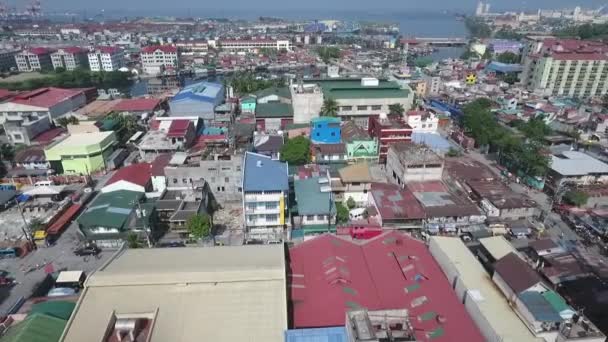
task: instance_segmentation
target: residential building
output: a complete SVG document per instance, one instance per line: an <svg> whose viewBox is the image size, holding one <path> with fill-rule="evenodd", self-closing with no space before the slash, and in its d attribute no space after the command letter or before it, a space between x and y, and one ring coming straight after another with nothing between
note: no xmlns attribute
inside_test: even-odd
<svg viewBox="0 0 608 342"><path fill-rule="evenodd" d="M54 143L45 148L45 153L46 159L50 164L56 174L76 174L89 175L97 171L103 170L106 166L106 159L110 156L117 141L113 131L106 132L73 134L64 139Z"/></svg>
<svg viewBox="0 0 608 342"><path fill-rule="evenodd" d="M320 114L324 99L322 90L317 84L305 84L300 83L290 85L291 97L294 114L293 121L297 124L307 124L314 118L318 117Z"/></svg>
<svg viewBox="0 0 608 342"><path fill-rule="evenodd" d="M293 212L292 217L294 225L294 229L299 228L306 229L306 226L316 226L320 227L324 225L329 227L336 224L335 216L336 214L336 208L331 195L332 191L328 177L310 177L312 178L294 180L295 202L295 206L297 209L297 215Z"/></svg>
<svg viewBox="0 0 608 342"><path fill-rule="evenodd" d="M160 46L147 46L142 49L140 55L143 72L150 75L156 75L160 74L166 70L177 70L179 66L178 48L174 46L166 45Z"/></svg>
<svg viewBox="0 0 608 342"><path fill-rule="evenodd" d="M88 50L78 47L64 47L66 48L61 48L51 54L52 65L54 69L61 68L69 71L73 70L77 68L84 68L88 69Z"/></svg>
<svg viewBox="0 0 608 342"><path fill-rule="evenodd" d="M195 127L191 120L183 119L178 119L174 120L161 120L157 129L148 131L142 138L140 142L137 146L140 152L141 158L145 161L152 161L160 154L169 153L186 150L193 144L196 134Z"/></svg>
<svg viewBox="0 0 608 342"><path fill-rule="evenodd" d="M18 168L21 168L27 170L41 170L45 171L49 169L50 165L46 159L44 152L44 148L37 146L32 146L27 148L21 149L15 153L14 162Z"/></svg>
<svg viewBox="0 0 608 342"><path fill-rule="evenodd" d="M249 152L245 153L243 172L243 209L247 240L278 241L283 241L285 228L288 224L288 201L289 189L287 164L274 160L269 157Z"/></svg>
<svg viewBox="0 0 608 342"><path fill-rule="evenodd" d="M313 118L310 122L311 131L310 136L312 144L336 144L341 142L341 119L332 117L316 117L318 118Z"/></svg>
<svg viewBox="0 0 608 342"><path fill-rule="evenodd" d="M424 227L424 220L426 217L424 208L420 205L411 191L407 188L402 188L395 184L379 183L372 183L369 199L367 206L368 216L371 220L377 222L379 226L389 229L419 230Z"/></svg>
<svg viewBox="0 0 608 342"><path fill-rule="evenodd" d="M583 152L577 151L565 151L559 154L551 156L551 162L549 166L549 171L545 183L545 191L555 194L559 193L565 185L573 184L579 186L599 183L608 184L608 164L601 161Z"/></svg>
<svg viewBox="0 0 608 342"><path fill-rule="evenodd" d="M187 41L179 41L175 43L175 45L181 53L188 54L207 54L209 47L207 41L197 40L191 40Z"/></svg>
<svg viewBox="0 0 608 342"><path fill-rule="evenodd" d="M525 195L516 193L498 181L468 181L467 184L471 190L473 198L477 199L481 207L489 218L498 218L504 220L519 220L533 218L539 214L538 204Z"/></svg>
<svg viewBox="0 0 608 342"><path fill-rule="evenodd" d="M381 80L373 78L354 79L350 78L334 78L332 79L308 79L303 81L307 84L316 84L320 86L322 90L324 98L333 98L337 103L339 108L338 112L338 116L347 119L353 119L357 125L367 128L369 123L368 118L389 112L389 105L396 104L401 104L407 112L412 108L414 93L410 88L402 88L398 83L385 80Z"/></svg>
<svg viewBox="0 0 608 342"><path fill-rule="evenodd" d="M164 171L172 157L170 154L159 154L150 164L151 166L150 171L151 175L152 191L158 194L162 194L166 190L168 181Z"/></svg>
<svg viewBox="0 0 608 342"><path fill-rule="evenodd" d="M601 42L571 39L559 39L551 38L530 43L523 60L524 70L521 76L522 83L530 90L545 96L549 95L582 98L604 95L608 92L608 55L608 45Z"/></svg>
<svg viewBox="0 0 608 342"><path fill-rule="evenodd" d="M202 336L215 342L231 342L248 340L270 342L283 342L288 323L286 271L283 244L270 246L249 246L200 248L122 249L88 279L62 336L59 342L102 341L106 342L123 340L157 342L184 342L198 340ZM176 326L180 327L177 334Z"/></svg>
<svg viewBox="0 0 608 342"><path fill-rule="evenodd" d="M132 99L121 99L112 106L111 110L115 112L127 113L136 115L149 114L150 117L155 112L163 109L163 103L165 102L160 99L156 98L134 98Z"/></svg>
<svg viewBox="0 0 608 342"><path fill-rule="evenodd" d="M256 106L257 102L255 97L253 96L247 96L245 97L240 99L240 109L242 114L254 114L256 110Z"/></svg>
<svg viewBox="0 0 608 342"><path fill-rule="evenodd" d="M121 68L125 66L124 51L118 47L106 46L100 46L91 50L88 54L88 58L90 70L96 72L104 71L106 72L117 71Z"/></svg>
<svg viewBox="0 0 608 342"><path fill-rule="evenodd" d="M205 82L200 82L185 87L169 101L170 112L169 115L173 117L182 117L186 118L197 117L209 121L213 119L215 107L224 102L224 97L225 91L223 85L219 83Z"/></svg>
<svg viewBox="0 0 608 342"><path fill-rule="evenodd" d="M346 144L347 154L348 161L371 160L378 160L378 140L371 137L367 131L358 126L353 121L346 121L341 128L341 135L342 141Z"/></svg>
<svg viewBox="0 0 608 342"><path fill-rule="evenodd" d="M255 134L254 137L253 147L253 151L259 154L263 155L268 156L275 160L280 160L280 151L284 144L284 137L281 135Z"/></svg>
<svg viewBox="0 0 608 342"><path fill-rule="evenodd" d="M78 217L77 222L80 229L87 239L93 242L102 248L118 248L127 240L128 235L133 233L137 234L139 240L146 242L154 236L156 228L156 212L152 203L142 203L144 200L144 193L140 192L125 190L119 190L110 192L102 193L95 198L84 212Z"/></svg>
<svg viewBox="0 0 608 342"><path fill-rule="evenodd" d="M424 74L423 77L424 83L426 84L425 91L426 91L424 97L431 96L438 96L441 89L441 83L442 85L441 77L437 76L432 76Z"/></svg>
<svg viewBox="0 0 608 342"><path fill-rule="evenodd" d="M311 161L318 164L336 164L343 165L347 162L346 149L346 145L342 143L336 143L332 144L327 143L323 144L317 144L311 145L312 155Z"/></svg>
<svg viewBox="0 0 608 342"><path fill-rule="evenodd" d="M378 118L374 117L369 119L369 127L368 131L370 136L378 140L378 149L380 163L386 163L389 147L395 144L405 142L411 142L412 128L408 125L400 118L391 116L391 117L381 114Z"/></svg>
<svg viewBox="0 0 608 342"><path fill-rule="evenodd" d="M21 52L18 50L0 50L0 71L6 72L15 69L17 69L17 65L15 56Z"/></svg>
<svg viewBox="0 0 608 342"><path fill-rule="evenodd" d="M209 192L208 185L203 181L194 181L189 184L183 184L184 186L176 190L176 186L166 191L155 201L154 205L158 214L158 219L168 227L167 233L163 236L163 240L168 240L172 241L179 240L188 240L190 235L187 225L188 220L195 215L203 215L209 213Z"/></svg>
<svg viewBox="0 0 608 342"><path fill-rule="evenodd" d="M400 142L392 145L389 149L386 164L386 171L390 181L403 187L410 182L421 182L426 181L441 180L443 175L443 159L432 150L424 145L413 144Z"/></svg>
<svg viewBox="0 0 608 342"><path fill-rule="evenodd" d="M257 103L260 104L272 102L279 102L288 104L292 103L291 93L289 87L279 87L273 86L259 91L254 94L257 100Z"/></svg>
<svg viewBox="0 0 608 342"><path fill-rule="evenodd" d="M351 197L357 205L364 206L368 203L368 193L371 188L372 179L370 174L369 165L365 162L360 162L358 163L341 168L336 172L328 172L332 190L335 196L335 200L346 203Z"/></svg>
<svg viewBox="0 0 608 342"><path fill-rule="evenodd" d="M392 322L399 319L407 323L403 325L396 324L391 327L397 331L409 331L413 337L403 341L486 341L461 303L451 290L450 285L423 242L396 231L393 231L360 243L329 234L325 234L290 248L288 256L290 273L288 277L293 327L298 328L309 328L347 326L347 333L352 334L352 310L367 309L372 316L377 310L407 310L408 314L384 311L392 314L384 317ZM374 336L367 340L362 338L349 341L379 341ZM358 332L366 332L364 324ZM378 328L370 328L369 333L375 332Z"/></svg>
<svg viewBox="0 0 608 342"><path fill-rule="evenodd" d="M264 103L258 103L255 108L256 130L263 132L275 132L283 130L289 124L293 123L293 108L291 104L276 102L268 102Z"/></svg>
<svg viewBox="0 0 608 342"><path fill-rule="evenodd" d="M111 192L125 190L144 193L152 191L151 170L152 165L148 163L137 163L119 168L105 184L101 190L102 193L106 193Z"/></svg>
<svg viewBox="0 0 608 342"><path fill-rule="evenodd" d="M271 39L260 39L238 40L223 39L219 41L219 45L222 50L231 51L250 51L248 52L258 51L262 49L267 49L284 50L291 51L291 44L289 40Z"/></svg>
<svg viewBox="0 0 608 342"><path fill-rule="evenodd" d="M458 299L464 306L483 335L486 341L498 341L543 342L543 338L537 338L526 326L509 304L478 260L458 237L444 237L432 236L430 241L428 249L441 268Z"/></svg>
<svg viewBox="0 0 608 342"><path fill-rule="evenodd" d="M25 112L19 117L12 118L7 116L8 119L4 121L3 125L4 132L10 143L14 145L17 144L30 145L34 144L34 139L42 133L51 129L51 123L48 116L39 117L31 113Z"/></svg>
<svg viewBox="0 0 608 342"><path fill-rule="evenodd" d="M53 50L39 47L40 48L33 48L24 50L19 53L15 54L15 59L17 67L20 72L47 71L53 70L53 65L51 59L51 53L54 52Z"/></svg>
<svg viewBox="0 0 608 342"><path fill-rule="evenodd" d="M410 111L406 113L407 120L407 124L412 127L413 133L436 133L438 128L439 120L436 115L430 112L422 111Z"/></svg>

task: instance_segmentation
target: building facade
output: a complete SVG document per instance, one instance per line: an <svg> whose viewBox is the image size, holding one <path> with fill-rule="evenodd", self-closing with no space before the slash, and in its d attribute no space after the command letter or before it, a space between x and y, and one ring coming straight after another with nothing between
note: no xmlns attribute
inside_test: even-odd
<svg viewBox="0 0 608 342"><path fill-rule="evenodd" d="M88 54L88 59L91 72L92 71L98 72L103 71L107 72L116 71L125 66L124 52L121 48L106 46L101 46L91 50Z"/></svg>
<svg viewBox="0 0 608 342"><path fill-rule="evenodd" d="M63 68L69 71L73 70L77 68L88 68L88 63L87 50L79 47L68 47L59 49L51 54L51 58L54 69Z"/></svg>
<svg viewBox="0 0 608 342"><path fill-rule="evenodd" d="M150 75L157 75L168 69L172 69L176 70L179 66L178 52L178 48L173 46L163 45L165 46L148 46L143 48L141 52L141 61L143 72Z"/></svg>
<svg viewBox="0 0 608 342"><path fill-rule="evenodd" d="M443 170L443 159L433 151L425 146L409 143L399 143L391 146L387 154L386 169L387 174L391 182L401 186L409 182L416 182L438 180L442 180Z"/></svg>
<svg viewBox="0 0 608 342"><path fill-rule="evenodd" d="M254 51L262 49L267 49L284 50L291 51L291 44L289 40L258 39L254 39L252 40L220 40L219 43L221 49L231 51Z"/></svg>
<svg viewBox="0 0 608 342"><path fill-rule="evenodd" d="M20 72L47 71L53 69L53 65L51 59L51 53L54 51L49 49L43 48L34 48L25 50L15 55L15 59L17 67Z"/></svg>
<svg viewBox="0 0 608 342"><path fill-rule="evenodd" d="M114 132L107 132L74 134L65 139L50 145L45 149L45 154L47 161L49 161L53 170L58 174L77 174L88 175L94 172L104 169L106 166L106 160L112 152L117 141Z"/></svg>
<svg viewBox="0 0 608 342"><path fill-rule="evenodd" d="M411 142L412 128L400 118L396 117L389 117L385 115L381 115L378 117L373 117L369 119L369 131L370 136L378 140L378 153L380 162L385 162L388 154L389 147L397 143L407 142Z"/></svg>
<svg viewBox="0 0 608 342"><path fill-rule="evenodd" d="M0 71L8 71L12 69L17 68L16 58L14 57L21 51L17 50L1 50L0 53Z"/></svg>

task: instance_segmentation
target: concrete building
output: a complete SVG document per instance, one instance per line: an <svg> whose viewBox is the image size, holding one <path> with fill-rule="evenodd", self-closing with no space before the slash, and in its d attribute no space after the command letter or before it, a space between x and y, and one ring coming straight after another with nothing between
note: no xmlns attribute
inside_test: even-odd
<svg viewBox="0 0 608 342"><path fill-rule="evenodd" d="M152 165L148 163L138 163L122 167L117 170L105 184L101 190L102 193L105 193L124 190L139 192L144 193L152 191L152 179L151 172Z"/></svg>
<svg viewBox="0 0 608 342"><path fill-rule="evenodd" d="M66 48L61 48L51 54L52 65L54 69L61 68L69 71L73 70L77 68L88 68L88 52L86 49L78 47L64 47Z"/></svg>
<svg viewBox="0 0 608 342"><path fill-rule="evenodd" d="M142 48L140 56L143 72L150 75L157 75L168 69L177 70L179 66L178 48L173 46L165 45L160 46L147 46Z"/></svg>
<svg viewBox="0 0 608 342"><path fill-rule="evenodd" d="M541 342L545 339L535 337L513 310L506 299L494 284L484 268L459 238L455 237L430 237L429 250L443 271L461 303L463 303L467 311L487 341Z"/></svg>
<svg viewBox="0 0 608 342"><path fill-rule="evenodd" d="M365 162L362 162L344 167L338 170L338 172L328 172L327 177L330 179L332 192L334 193L335 201L346 203L350 197L359 205L363 206L367 204L368 200L368 193L371 187L372 179L369 168L369 165Z"/></svg>
<svg viewBox="0 0 608 342"><path fill-rule="evenodd" d="M125 66L124 51L118 47L108 46L100 46L91 50L88 54L88 58L90 70L97 72L103 71L107 72L116 71Z"/></svg>
<svg viewBox="0 0 608 342"><path fill-rule="evenodd" d="M219 83L205 82L200 82L188 86L184 88L177 94L173 97L169 103L170 111L169 115L173 117L179 117L188 118L197 117L207 121L211 120L215 117L214 114L215 107L224 102L224 97L225 91L223 85Z"/></svg>
<svg viewBox="0 0 608 342"><path fill-rule="evenodd" d="M407 119L407 123L412 129L413 133L436 133L438 128L439 120L436 115L430 112L420 111L409 111L406 115Z"/></svg>
<svg viewBox="0 0 608 342"><path fill-rule="evenodd" d="M270 242L283 241L285 228L288 224L288 199L289 189L287 164L274 160L269 157L249 152L246 152L243 165L243 210L246 232L246 240L258 240Z"/></svg>
<svg viewBox="0 0 608 342"><path fill-rule="evenodd" d="M393 116L389 117L382 113L378 118L373 117L369 119L369 132L370 136L378 140L378 149L379 159L381 163L385 163L389 149L392 145L400 143L407 143L411 142L413 129L401 119Z"/></svg>
<svg viewBox="0 0 608 342"><path fill-rule="evenodd" d="M373 78L363 78L359 79L345 78L334 78L332 79L308 79L303 81L307 84L316 84L320 86L322 90L324 98L331 98L337 101L339 107L338 116L348 119L352 119L361 127L367 128L369 123L367 119L371 116L376 116L381 113L389 113L389 105L396 104L401 104L407 112L412 108L414 93L410 88L402 88L398 83L385 80L381 80Z"/></svg>
<svg viewBox="0 0 608 342"><path fill-rule="evenodd" d="M332 191L328 177L310 177L312 178L294 180L294 188L297 211L297 215L292 216L293 222L295 227L299 227L324 225L329 226L336 223L335 214L336 216L336 208L331 195Z"/></svg>
<svg viewBox="0 0 608 342"><path fill-rule="evenodd" d="M600 42L570 39L556 39L553 38L529 42L523 61L524 69L521 76L522 83L530 90L542 95L547 95L583 98L603 95L608 92L608 55L608 45Z"/></svg>
<svg viewBox="0 0 608 342"><path fill-rule="evenodd" d="M291 43L289 40L269 39L234 40L226 39L219 41L219 45L222 50L231 51L250 51L248 52L258 51L262 49L267 49L284 50L291 51Z"/></svg>
<svg viewBox="0 0 608 342"><path fill-rule="evenodd" d="M142 138L137 146L140 152L141 158L145 161L153 161L158 155L166 153L171 153L188 149L194 141L196 135L195 126L191 120L181 119L175 120L167 120L161 121L157 129L148 131Z"/></svg>
<svg viewBox="0 0 608 342"><path fill-rule="evenodd" d="M312 144L337 144L341 142L341 119L332 117L318 117L311 120L310 123L311 130L310 137Z"/></svg>
<svg viewBox="0 0 608 342"><path fill-rule="evenodd" d="M256 130L262 132L270 132L275 133L284 129L289 124L293 123L293 109L291 104L279 102L268 102L266 103L258 103L255 108Z"/></svg>
<svg viewBox="0 0 608 342"><path fill-rule="evenodd" d="M286 273L284 248L282 244L270 246L252 246L197 248L123 249L86 281L78 302L59 342L104 341L123 341L128 337L133 341L164 342L186 342L198 340L202 336L214 342L254 341L284 342L284 332L288 326Z"/></svg>
<svg viewBox="0 0 608 342"><path fill-rule="evenodd" d="M341 128L341 137L346 146L348 161L369 160L378 160L378 140L371 137L367 131L358 126L352 121L346 121Z"/></svg>
<svg viewBox="0 0 608 342"><path fill-rule="evenodd" d="M391 146L387 155L386 168L387 175L391 182L404 187L406 183L440 180L442 179L443 171L443 159L433 151L425 146L408 143L398 143Z"/></svg>
<svg viewBox="0 0 608 342"><path fill-rule="evenodd" d="M488 217L498 218L504 220L518 220L534 218L539 214L538 204L525 195L516 193L498 181L476 181L470 180L467 183L471 190L473 198L479 201L480 206L484 211Z"/></svg>
<svg viewBox="0 0 608 342"><path fill-rule="evenodd" d="M608 184L608 164L605 163L587 154L577 151L565 151L560 154L552 157L547 177L545 183L545 191L552 193L559 193L566 184L574 184L579 186L599 183Z"/></svg>
<svg viewBox="0 0 608 342"><path fill-rule="evenodd" d="M438 95L441 89L442 81L440 77L438 76L432 76L424 74L422 79L426 85L425 88L425 97L428 96L434 96Z"/></svg>
<svg viewBox="0 0 608 342"><path fill-rule="evenodd" d="M199 40L190 40L186 41L179 41L175 43L175 45L181 53L186 54L200 54L204 55L208 52L209 48L207 41Z"/></svg>
<svg viewBox="0 0 608 342"><path fill-rule="evenodd" d="M106 159L111 154L116 143L116 137L113 131L106 132L75 134L71 135L66 138L48 146L45 150L45 155L47 160L56 174L79 174L88 175L99 170L103 170L106 166Z"/></svg>
<svg viewBox="0 0 608 342"><path fill-rule="evenodd" d="M293 122L296 124L307 124L314 118L318 117L320 114L324 99L322 90L317 84L292 84L290 87L293 110Z"/></svg>
<svg viewBox="0 0 608 342"><path fill-rule="evenodd" d="M20 72L47 71L52 70L53 66L50 55L54 51L46 48L31 48L20 52L15 55L15 59L17 67Z"/></svg>
<svg viewBox="0 0 608 342"><path fill-rule="evenodd" d="M0 71L9 71L13 69L17 69L17 65L15 56L21 52L18 50L0 50Z"/></svg>

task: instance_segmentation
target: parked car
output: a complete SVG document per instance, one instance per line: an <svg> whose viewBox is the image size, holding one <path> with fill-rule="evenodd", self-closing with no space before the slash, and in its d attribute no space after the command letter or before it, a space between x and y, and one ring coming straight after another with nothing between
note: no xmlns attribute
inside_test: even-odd
<svg viewBox="0 0 608 342"><path fill-rule="evenodd" d="M74 254L78 256L83 256L98 255L101 251L101 249L93 243L86 243L86 244L79 248L75 250L74 249Z"/></svg>

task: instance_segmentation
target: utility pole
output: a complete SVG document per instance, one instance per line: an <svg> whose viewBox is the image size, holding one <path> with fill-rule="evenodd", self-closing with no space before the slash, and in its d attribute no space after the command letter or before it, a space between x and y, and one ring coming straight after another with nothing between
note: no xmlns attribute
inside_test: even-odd
<svg viewBox="0 0 608 342"><path fill-rule="evenodd" d="M15 199L15 203L17 204L18 210L20 214L24 224L21 228L22 232L27 240L29 241L32 246L33 249L37 249L37 247L34 240L32 236L29 232L28 234L29 225L24 215L21 207L19 203L18 199Z"/></svg>
<svg viewBox="0 0 608 342"><path fill-rule="evenodd" d="M146 219L145 210L141 208L141 204L138 199L137 201L136 199L137 208L136 213L136 217L141 218L146 236L146 237L148 248L152 248L152 243L150 235L150 230L147 223Z"/></svg>

